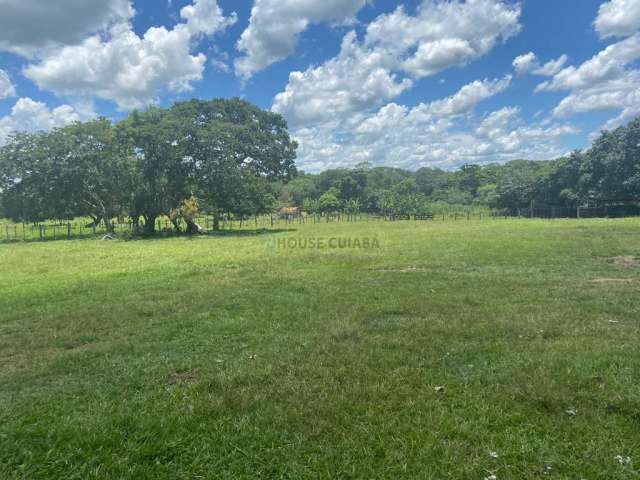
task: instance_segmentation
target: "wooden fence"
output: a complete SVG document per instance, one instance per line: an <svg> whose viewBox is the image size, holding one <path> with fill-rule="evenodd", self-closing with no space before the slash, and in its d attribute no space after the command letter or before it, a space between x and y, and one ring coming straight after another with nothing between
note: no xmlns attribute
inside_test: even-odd
<svg viewBox="0 0 640 480"><path fill-rule="evenodd" d="M219 221L220 232L244 230L265 230L281 228L299 224L367 222L412 222L478 221L520 218L584 218L607 217L640 216L640 211L617 209L613 207L580 207L576 208L556 207L540 207L532 209L508 210L488 212L449 212L438 214L416 215L381 215L359 214L309 215L266 215L235 218L228 216L221 217ZM15 242L63 240L104 237L108 233L103 223L97 226L89 225L84 218L82 221L30 224L0 223L0 243ZM114 222L116 236L134 236L141 235L144 224L140 223L137 227L132 221ZM170 236L178 234L168 217L156 221L156 236ZM204 216L197 219L198 223L211 233L215 221L212 216Z"/></svg>

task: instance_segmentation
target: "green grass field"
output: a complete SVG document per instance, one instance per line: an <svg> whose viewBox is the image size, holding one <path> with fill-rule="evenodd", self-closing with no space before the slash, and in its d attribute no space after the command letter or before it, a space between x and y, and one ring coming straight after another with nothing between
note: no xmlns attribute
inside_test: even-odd
<svg viewBox="0 0 640 480"><path fill-rule="evenodd" d="M0 479L486 479L640 479L640 262L640 219L565 221L513 220L292 225L287 232L127 241L79 240L0 245ZM377 239L380 248L277 248L277 240L335 238Z"/></svg>

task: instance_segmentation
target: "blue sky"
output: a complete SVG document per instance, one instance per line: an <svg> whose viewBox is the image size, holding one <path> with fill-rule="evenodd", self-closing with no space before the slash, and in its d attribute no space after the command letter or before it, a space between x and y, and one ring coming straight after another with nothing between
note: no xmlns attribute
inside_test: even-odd
<svg viewBox="0 0 640 480"><path fill-rule="evenodd" d="M0 0L0 143L13 130L45 130L101 115L117 121L133 109L191 98L240 97L284 115L300 145L298 164L305 170L314 171L362 162L416 169L427 165L450 169L465 163L503 162L515 158L548 159L587 146L600 129L621 125L640 113L640 0L404 0L56 0Z"/></svg>

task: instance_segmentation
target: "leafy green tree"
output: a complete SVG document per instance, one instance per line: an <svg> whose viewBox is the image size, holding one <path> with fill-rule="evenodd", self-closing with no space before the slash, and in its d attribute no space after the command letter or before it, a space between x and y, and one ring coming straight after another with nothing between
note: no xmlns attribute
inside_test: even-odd
<svg viewBox="0 0 640 480"><path fill-rule="evenodd" d="M320 212L327 214L328 213L333 213L339 211L341 206L340 202L338 198L338 192L334 189L330 189L321 196L319 200L319 206Z"/></svg>
<svg viewBox="0 0 640 480"><path fill-rule="evenodd" d="M153 108L143 112L135 112L118 126L120 134L136 153L138 178L134 198L133 215L143 215L149 233L153 232L156 217L167 215L186 198L196 196L205 210L214 215L214 229L218 229L220 216L225 213L245 214L249 212L260 212L272 207L273 194L266 191L265 183L278 180L289 180L295 176L295 160L297 144L290 139L285 121L280 115L264 111L242 100L218 100L209 101L193 100L176 104L169 110Z"/></svg>
<svg viewBox="0 0 640 480"><path fill-rule="evenodd" d="M361 209L361 204L359 200L357 199L352 199L345 202L345 206L344 208L346 213L350 215L356 215L360 213Z"/></svg>
<svg viewBox="0 0 640 480"><path fill-rule="evenodd" d="M378 198L378 207L380 211L383 215L388 216L393 215L397 213L398 200L398 196L395 192L388 190L384 190L379 193Z"/></svg>
<svg viewBox="0 0 640 480"><path fill-rule="evenodd" d="M640 116L626 126L622 126L612 131L604 131L594 143L591 149L585 154L581 172L580 191L583 198L600 202L640 202Z"/></svg>
<svg viewBox="0 0 640 480"><path fill-rule="evenodd" d="M194 100L177 104L171 109L171 115L178 119L186 135L176 142L183 147L182 155L188 165L192 166L191 181L187 183L198 192L198 196L204 203L208 211L214 215L214 228L218 228L218 219L223 212L242 213L250 211L257 213L273 207L273 192L267 192L267 182L292 179L296 175L295 161L297 145L289 136L286 122L280 115L262 110L240 99L206 101Z"/></svg>
<svg viewBox="0 0 640 480"><path fill-rule="evenodd" d="M434 192L445 189L452 184L454 180L452 172L446 172L440 169L434 169L425 167L418 170L415 175L416 185L418 192L430 197Z"/></svg>
<svg viewBox="0 0 640 480"><path fill-rule="evenodd" d="M109 232L114 230L111 219L125 211L129 201L132 176L131 159L117 142L111 124L105 118L87 123L76 123L64 128L54 130L48 133L20 134L10 138L9 143L0 150L0 168L4 173L2 177L5 200L5 214L16 220L37 222L47 219L68 219L78 216L92 216L95 224L103 220Z"/></svg>
<svg viewBox="0 0 640 480"><path fill-rule="evenodd" d="M117 126L117 135L121 143L128 146L135 154L135 166L134 189L130 214L134 220L142 216L144 220L146 233L150 234L154 232L157 218L163 215L169 216L172 210L179 207L185 199L190 198L194 193L194 178L195 160L189 156L186 141L189 137L185 122L168 111L157 107L152 107L143 112L133 111L129 117Z"/></svg>
<svg viewBox="0 0 640 480"><path fill-rule="evenodd" d="M84 123L77 123L52 133L69 137L69 155L65 177L72 185L70 195L76 203L88 209L88 214L94 218L94 225L102 220L110 233L114 230L112 219L127 211L131 200L134 178L134 156L117 140L113 127L109 121L103 118L95 121Z"/></svg>
<svg viewBox="0 0 640 480"><path fill-rule="evenodd" d="M471 198L475 197L479 188L480 188L482 180L482 168L478 165L473 165L465 164L458 170L456 177L460 190L469 194Z"/></svg>
<svg viewBox="0 0 640 480"><path fill-rule="evenodd" d="M292 204L296 206L302 206L305 199L310 198L317 198L319 195L315 179L317 177L301 174L289 182L285 183L281 186L280 197L282 203L288 205Z"/></svg>
<svg viewBox="0 0 640 480"><path fill-rule="evenodd" d="M320 205L320 200L318 199L311 198L307 198L303 201L302 206L304 211L312 214L316 214L321 212Z"/></svg>

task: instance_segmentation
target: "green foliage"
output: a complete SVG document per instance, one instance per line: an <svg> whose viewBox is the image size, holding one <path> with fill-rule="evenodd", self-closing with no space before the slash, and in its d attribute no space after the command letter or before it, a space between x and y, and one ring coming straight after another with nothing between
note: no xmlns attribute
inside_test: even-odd
<svg viewBox="0 0 640 480"><path fill-rule="evenodd" d="M314 214L322 212L321 211L320 205L320 201L319 199L309 198L305 198L303 202L302 203L303 211Z"/></svg>
<svg viewBox="0 0 640 480"><path fill-rule="evenodd" d="M290 139L285 121L280 115L264 111L240 99L203 101L197 100L179 103L168 109L153 107L141 112L135 111L114 127L105 119L84 123L79 123L47 133L14 135L0 151L0 188L4 215L17 221L37 222L46 219L63 219L90 215L96 222L103 221L110 230L112 217L128 214L136 222L143 216L147 232L153 232L157 218L183 209L187 200L197 198L203 210L218 216L225 212L241 215L265 213L276 206L272 182L289 180L296 175L295 160L297 144Z"/></svg>
<svg viewBox="0 0 640 480"><path fill-rule="evenodd" d="M319 200L319 208L320 212L325 213L333 213L339 211L341 204L337 196L338 192L334 189L330 189L321 196Z"/></svg>
<svg viewBox="0 0 640 480"><path fill-rule="evenodd" d="M505 164L463 165L458 171L446 171L435 168L420 168L416 173L395 168L361 165L353 169L340 169L328 170L316 175L305 175L299 184L282 186L281 193L282 202L300 206L308 199L318 199L330 189L342 204L341 208L346 212L350 200L357 200L364 212L387 215L426 214L436 212L432 209L445 210L443 204L466 208L504 209L512 211L528 208L533 204L543 206L574 207L587 204L593 205L621 202L640 202L640 118L612 132L604 132L587 152L574 152L570 156L548 161L513 160Z"/></svg>

